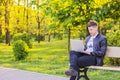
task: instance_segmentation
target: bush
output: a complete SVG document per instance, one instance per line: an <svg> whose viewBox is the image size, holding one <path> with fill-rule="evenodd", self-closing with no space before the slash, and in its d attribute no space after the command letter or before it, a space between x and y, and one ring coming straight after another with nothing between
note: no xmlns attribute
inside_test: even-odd
<svg viewBox="0 0 120 80"><path fill-rule="evenodd" d="M27 57L29 52L27 44L23 41L22 40L18 40L14 42L13 45L13 49L14 55L16 60L23 60L27 58L25 57Z"/></svg>
<svg viewBox="0 0 120 80"><path fill-rule="evenodd" d="M108 42L108 46L119 46L120 48L120 38L119 34L120 36L120 31L118 30L114 32L111 32L107 33L107 36L106 34ZM107 62L109 63L107 64L114 65L120 65L120 58L109 58Z"/></svg>
<svg viewBox="0 0 120 80"><path fill-rule="evenodd" d="M109 47L110 46L120 46L120 31L118 30L114 32L110 32L106 34L108 35L106 35L107 37Z"/></svg>
<svg viewBox="0 0 120 80"><path fill-rule="evenodd" d="M18 40L22 40L26 42L29 48L32 48L33 46L30 40L31 40L31 38L29 34L25 33L18 33L14 35L13 38L13 42Z"/></svg>

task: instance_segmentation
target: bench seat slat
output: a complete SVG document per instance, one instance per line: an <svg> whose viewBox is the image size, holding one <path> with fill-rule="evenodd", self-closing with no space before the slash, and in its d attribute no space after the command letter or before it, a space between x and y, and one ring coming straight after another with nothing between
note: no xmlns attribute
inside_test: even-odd
<svg viewBox="0 0 120 80"><path fill-rule="evenodd" d="M120 71L120 67L118 66L90 66L89 68L95 69L99 69L108 70L116 71Z"/></svg>

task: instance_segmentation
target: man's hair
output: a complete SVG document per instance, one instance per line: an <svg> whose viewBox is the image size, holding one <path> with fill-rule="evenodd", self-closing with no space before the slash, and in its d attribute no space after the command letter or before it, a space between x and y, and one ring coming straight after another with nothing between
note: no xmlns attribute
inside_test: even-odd
<svg viewBox="0 0 120 80"><path fill-rule="evenodd" d="M98 23L96 21L92 20L90 20L87 25L87 27L96 26L98 26Z"/></svg>

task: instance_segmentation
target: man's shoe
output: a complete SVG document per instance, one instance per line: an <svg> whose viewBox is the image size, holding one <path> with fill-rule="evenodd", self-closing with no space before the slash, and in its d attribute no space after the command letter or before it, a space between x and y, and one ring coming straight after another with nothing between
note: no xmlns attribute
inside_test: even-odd
<svg viewBox="0 0 120 80"><path fill-rule="evenodd" d="M76 70L72 69L65 71L65 74L68 76L77 76L78 74L78 72Z"/></svg>

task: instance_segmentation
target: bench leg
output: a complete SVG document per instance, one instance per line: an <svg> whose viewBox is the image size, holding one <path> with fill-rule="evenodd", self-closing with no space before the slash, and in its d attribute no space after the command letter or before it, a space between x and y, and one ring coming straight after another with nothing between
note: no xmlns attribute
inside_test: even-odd
<svg viewBox="0 0 120 80"><path fill-rule="evenodd" d="M81 77L82 79L82 77L86 79L86 80L90 80L89 79L87 75L88 68L80 68L79 73L78 71L78 76L76 80L80 80ZM84 75L81 75L82 74Z"/></svg>

